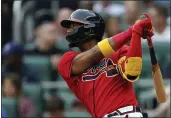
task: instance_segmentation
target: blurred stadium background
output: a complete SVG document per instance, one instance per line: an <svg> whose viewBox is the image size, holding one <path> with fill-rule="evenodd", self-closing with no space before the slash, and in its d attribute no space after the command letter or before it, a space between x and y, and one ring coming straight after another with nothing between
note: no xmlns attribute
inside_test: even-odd
<svg viewBox="0 0 171 118"><path fill-rule="evenodd" d="M138 81L134 83L135 90L140 107L149 114L149 117L170 117L170 73L171 68L170 57L170 1L149 0L135 1L117 1L113 0L109 1L95 1L61 0L57 1L41 0L36 0L32 1L28 0L22 0L18 1L10 0L2 0L1 3L2 12L1 13L2 17L1 30L2 61L1 69L2 95L2 116L15 117L21 116L24 117L71 117L89 117L90 115L68 88L66 84L57 71L57 64L60 58L66 51L70 50L65 39L66 32L67 31L60 26L60 21L69 17L73 10L80 8L89 9L101 14L101 16L105 19L106 25L106 29L104 37L109 37L123 31L135 23L135 20L144 12L148 12L151 16L155 34L153 37L154 46L164 79L168 96L168 101L163 104L159 104L156 99L153 86L151 64L146 40L142 40L143 50L143 69L141 77Z"/></svg>

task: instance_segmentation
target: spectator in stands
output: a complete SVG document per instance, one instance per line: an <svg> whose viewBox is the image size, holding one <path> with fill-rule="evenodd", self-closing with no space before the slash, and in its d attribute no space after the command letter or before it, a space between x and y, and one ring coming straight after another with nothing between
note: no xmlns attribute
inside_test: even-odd
<svg viewBox="0 0 171 118"><path fill-rule="evenodd" d="M106 21L106 32L105 30L106 35L105 33L106 37L110 37L119 33L123 30L122 29L120 21L118 17L115 17L109 16L107 20Z"/></svg>
<svg viewBox="0 0 171 118"><path fill-rule="evenodd" d="M170 69L171 71L171 63L167 63L169 64L164 67L166 68L163 68L162 72L163 70L162 74L163 72L163 77L166 78L171 78L171 74Z"/></svg>
<svg viewBox="0 0 171 118"><path fill-rule="evenodd" d="M123 20L124 24L123 22L123 28L126 29L128 28L126 27L133 25L135 22L140 16L142 11L141 10L141 1L124 1L125 11L124 17Z"/></svg>
<svg viewBox="0 0 171 118"><path fill-rule="evenodd" d="M164 7L169 11L167 12L170 12L169 8L170 10L170 1L161 1L155 0L154 3L158 4Z"/></svg>
<svg viewBox="0 0 171 118"><path fill-rule="evenodd" d="M70 8L68 9L74 10L78 9L78 7L79 1L77 0L59 0L59 9L66 8ZM60 12L59 11L59 13L60 13Z"/></svg>
<svg viewBox="0 0 171 118"><path fill-rule="evenodd" d="M57 16L56 17L57 34L57 44L58 48L64 51L65 52L69 50L68 43L66 40L66 36L67 32L65 28L61 27L60 22L65 19L68 19L73 11L72 9L66 8L63 8L59 9L59 12Z"/></svg>
<svg viewBox="0 0 171 118"><path fill-rule="evenodd" d="M81 101L76 100L72 103L71 110L71 111L76 112L87 112L86 108L84 107L82 103L79 102Z"/></svg>
<svg viewBox="0 0 171 118"><path fill-rule="evenodd" d="M5 97L9 97L16 98L18 101L19 99L19 116L22 117L35 117L36 115L35 107L32 102L29 98L24 97L23 93L22 82L19 76L15 74L10 74L12 73L8 74L4 77L3 82L2 88L3 92L3 96Z"/></svg>
<svg viewBox="0 0 171 118"><path fill-rule="evenodd" d="M47 117L55 117L53 118L57 117L61 117L60 118L64 117L64 113L65 109L64 106L64 102L61 98L54 96L50 97L46 102L46 109L48 112L49 116Z"/></svg>
<svg viewBox="0 0 171 118"><path fill-rule="evenodd" d="M2 118L7 118L8 115L7 114L5 109L3 108L5 107L0 107L2 108L1 111L2 109L1 114Z"/></svg>
<svg viewBox="0 0 171 118"><path fill-rule="evenodd" d="M12 30L13 14L13 4L14 0L2 0L1 2L2 6L0 7L2 7L1 11L2 9L1 15L2 15L1 30L2 28L1 33L1 37L2 35L1 40L1 42L2 46L1 44L2 48L6 43L12 39Z"/></svg>
<svg viewBox="0 0 171 118"><path fill-rule="evenodd" d="M143 8L145 11L151 3L155 1L152 0L142 0Z"/></svg>
<svg viewBox="0 0 171 118"><path fill-rule="evenodd" d="M43 9L38 11L35 14L34 21L35 19L35 29L34 36L35 34L34 40L36 44L35 45L34 49L33 49L29 52L32 54L45 55L49 55L47 56L58 53L62 53L61 50L59 50L56 46L57 29L55 22L55 20L53 14L48 10ZM29 53L28 51L27 53Z"/></svg>
<svg viewBox="0 0 171 118"><path fill-rule="evenodd" d="M159 4L155 3L154 3L150 5L148 9L148 11L151 17L154 30L154 34L156 34L152 37L153 39L153 41L170 41L170 26L167 24L168 12L167 8L166 8L163 6Z"/></svg>
<svg viewBox="0 0 171 118"><path fill-rule="evenodd" d="M149 115L149 117L156 118L157 117L166 118L170 118L170 84L167 84L169 85L165 86L165 88L167 96L167 101L164 103L158 105L157 108L153 109L154 110L147 110L147 112Z"/></svg>
<svg viewBox="0 0 171 118"><path fill-rule="evenodd" d="M35 3L36 1L35 7L35 11L38 11L44 9L51 10L52 6L52 1L48 0L36 0Z"/></svg>
<svg viewBox="0 0 171 118"><path fill-rule="evenodd" d="M81 9L85 9L92 10L93 5L93 1L87 0L83 0L85 1L79 1L79 8Z"/></svg>
<svg viewBox="0 0 171 118"><path fill-rule="evenodd" d="M61 53L56 47L55 45L56 43L57 30L55 24L52 22L48 22L44 23L38 26L36 30L35 35L36 46L34 52L38 54L45 55L49 55L59 53Z"/></svg>
<svg viewBox="0 0 171 118"><path fill-rule="evenodd" d="M28 50L25 51L25 54L28 55L33 55L37 56L41 55L42 56L46 56L50 57L51 65L52 70L51 71L50 75L51 75L52 80L56 80L57 76L57 71L56 66L60 58L64 51L58 48L58 46L56 46L57 40L57 29L54 17L52 13L50 11L46 10L39 10L35 15L35 36L34 38L35 44L32 49Z"/></svg>
<svg viewBox="0 0 171 118"><path fill-rule="evenodd" d="M24 64L23 59L23 54L24 50L22 45L19 43L15 41L11 41L6 44L5 45L2 50L3 63L2 64L2 76L5 75L5 74L10 72L18 74L22 80L22 81L29 82L39 82L40 78L39 77L39 73L34 71L28 66Z"/></svg>
<svg viewBox="0 0 171 118"><path fill-rule="evenodd" d="M57 30L58 33L57 38L59 44L61 42L59 41L65 40L65 35L66 37L67 32L65 28L61 27L60 22L65 19L68 19L72 13L74 11L68 8L63 8L61 9L60 9L58 14L56 18Z"/></svg>
<svg viewBox="0 0 171 118"><path fill-rule="evenodd" d="M123 14L125 10L124 9L124 5L115 1L114 3L114 1L106 0L103 0L99 1L95 1L95 3L93 5L93 11L94 11L101 14L105 14L105 13L112 16L115 16L119 17L119 16L123 15Z"/></svg>

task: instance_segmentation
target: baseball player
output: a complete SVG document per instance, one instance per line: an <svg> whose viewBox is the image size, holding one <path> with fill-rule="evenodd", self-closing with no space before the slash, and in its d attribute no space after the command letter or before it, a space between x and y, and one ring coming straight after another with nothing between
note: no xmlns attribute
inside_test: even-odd
<svg viewBox="0 0 171 118"><path fill-rule="evenodd" d="M141 108L138 107L138 102L137 102L133 87L133 82L139 79L141 73L142 67L142 58L141 37L146 37L144 33L143 34L144 29L151 30L152 26L150 18L147 18L139 20L131 27L127 30L110 38L102 39L104 32L105 27L103 18L98 14L91 11L82 9L78 9L72 13L69 19L61 21L61 26L67 29L67 34L66 38L69 43L69 47L78 47L80 50L80 52L70 51L64 54L60 60L58 64L58 70L60 74L64 79L72 91L75 95L85 106L93 117L143 117ZM130 41L130 45L128 46L124 44Z"/></svg>

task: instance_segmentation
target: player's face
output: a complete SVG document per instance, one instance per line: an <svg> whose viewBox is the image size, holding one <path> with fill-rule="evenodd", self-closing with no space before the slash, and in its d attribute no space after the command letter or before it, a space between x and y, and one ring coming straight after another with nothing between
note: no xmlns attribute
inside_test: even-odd
<svg viewBox="0 0 171 118"><path fill-rule="evenodd" d="M85 51L91 48L98 43L97 42L96 40L89 40L85 42L80 45L79 44L79 48L81 51ZM71 27L67 29L67 30L68 35L71 31L72 33L73 28L75 28L81 26L81 24L75 23L74 23L69 26Z"/></svg>
<svg viewBox="0 0 171 118"><path fill-rule="evenodd" d="M5 78L4 81L3 89L4 93L5 96L10 97L15 97L16 95L16 90L14 86L12 85L11 81L7 78Z"/></svg>
<svg viewBox="0 0 171 118"><path fill-rule="evenodd" d="M73 28L75 28L81 26L80 24L74 23L69 26L71 27L67 29L67 30L68 35L71 31L72 33Z"/></svg>

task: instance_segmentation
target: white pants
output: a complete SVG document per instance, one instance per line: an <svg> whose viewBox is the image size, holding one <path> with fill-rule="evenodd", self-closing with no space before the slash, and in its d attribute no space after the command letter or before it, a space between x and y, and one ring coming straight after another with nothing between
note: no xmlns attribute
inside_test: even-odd
<svg viewBox="0 0 171 118"><path fill-rule="evenodd" d="M142 113L138 112L134 112L130 113L127 113L123 115L111 116L111 118L117 117L122 118L120 117L125 118L127 116L129 117L127 118L131 117L130 118L134 117L139 118L143 118L143 117ZM133 106L129 106L125 107L118 109L121 113L124 112L132 111L133 110ZM108 115L107 113L104 117L105 118L109 118L107 117ZM114 112L115 112L115 111L114 110Z"/></svg>
<svg viewBox="0 0 171 118"><path fill-rule="evenodd" d="M121 118L125 118L126 116L127 114L128 116L128 118L130 117L130 118L134 117L139 118L143 118L143 117L142 113L138 112L133 112L135 113L129 113L124 115L118 116L112 116L111 118L117 117Z"/></svg>

